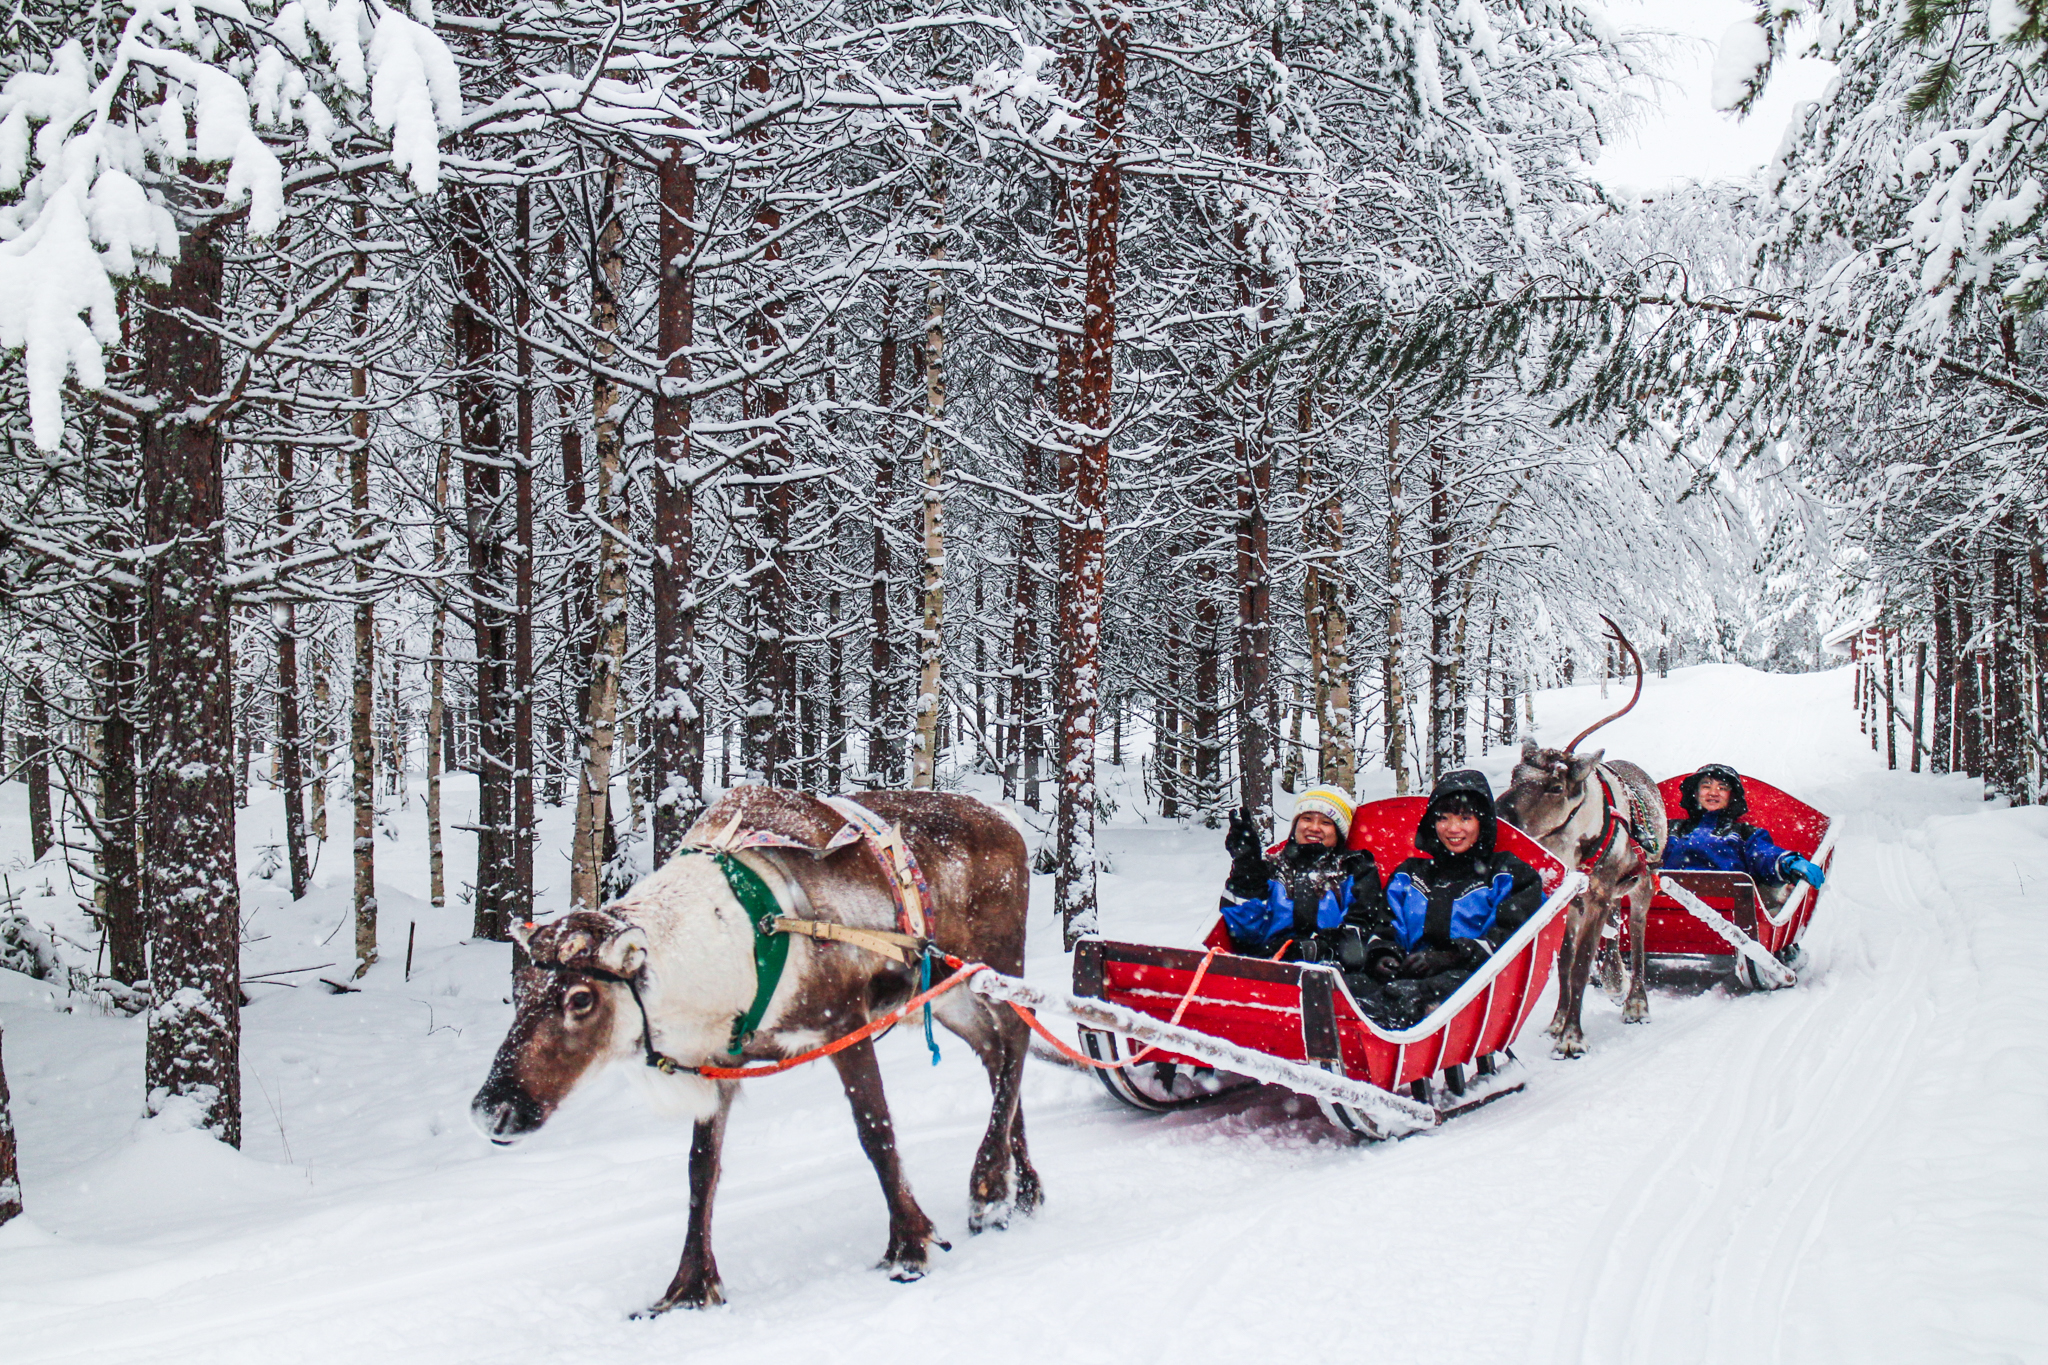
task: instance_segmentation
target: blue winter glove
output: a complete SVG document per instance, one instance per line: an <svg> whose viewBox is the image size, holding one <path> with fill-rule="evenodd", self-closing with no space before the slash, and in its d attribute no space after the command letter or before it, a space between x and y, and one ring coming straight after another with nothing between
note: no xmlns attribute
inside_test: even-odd
<svg viewBox="0 0 2048 1365"><path fill-rule="evenodd" d="M1455 899L1453 903L1450 930L1452 938L1481 939L1491 930L1499 907L1513 889L1513 876L1506 871L1495 875L1488 885L1471 889Z"/></svg>
<svg viewBox="0 0 2048 1365"><path fill-rule="evenodd" d="M1328 932L1336 930L1344 924L1345 906L1350 900L1351 880L1347 878L1337 889L1325 892L1318 905L1316 927L1318 931Z"/></svg>
<svg viewBox="0 0 2048 1365"><path fill-rule="evenodd" d="M1780 864L1781 875L1787 874L1801 878L1817 890L1825 884L1825 874L1822 868L1810 861L1796 854L1787 854Z"/></svg>
<svg viewBox="0 0 2048 1365"><path fill-rule="evenodd" d="M1428 896L1421 888L1416 886L1407 872L1397 872L1390 880L1386 889L1387 901L1398 941L1404 950L1412 950L1421 939L1426 927Z"/></svg>

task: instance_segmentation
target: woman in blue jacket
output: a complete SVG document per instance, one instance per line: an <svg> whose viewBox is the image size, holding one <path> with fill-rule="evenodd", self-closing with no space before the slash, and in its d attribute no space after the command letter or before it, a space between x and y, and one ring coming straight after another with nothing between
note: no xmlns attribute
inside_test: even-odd
<svg viewBox="0 0 2048 1365"><path fill-rule="evenodd" d="M1247 811L1234 812L1225 844L1233 862L1220 907L1235 952L1272 958L1285 950L1289 960L1333 961L1339 933L1345 925L1370 925L1384 918L1385 904L1376 862L1369 850L1346 850L1354 806L1346 794L1334 787L1315 787L1297 797L1287 841L1269 858Z"/></svg>
<svg viewBox="0 0 2048 1365"><path fill-rule="evenodd" d="M1397 1029L1412 1026L1444 1001L1540 908L1544 897L1540 877L1524 860L1497 846L1498 826L1489 782L1478 770L1459 770L1445 775L1437 783L1416 831L1415 845L1428 856L1408 858L1396 869L1385 890L1385 917L1365 931L1362 944L1344 944L1340 958L1355 999L1374 1021Z"/></svg>
<svg viewBox="0 0 2048 1365"><path fill-rule="evenodd" d="M1727 764L1708 764L1686 778L1681 786L1681 805L1688 816L1671 830L1662 860L1662 870L1706 870L1745 873L1760 886L1781 886L1796 876L1817 888L1825 881L1823 870L1806 858L1778 847L1767 831L1742 821L1748 806L1740 775Z"/></svg>

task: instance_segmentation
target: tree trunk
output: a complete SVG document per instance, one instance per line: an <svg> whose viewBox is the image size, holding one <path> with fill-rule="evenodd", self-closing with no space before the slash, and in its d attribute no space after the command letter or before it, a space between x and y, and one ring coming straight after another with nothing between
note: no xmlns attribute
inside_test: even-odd
<svg viewBox="0 0 2048 1365"><path fill-rule="evenodd" d="M844 647L844 636L839 628L842 595L836 589L828 594L827 619L831 626L827 641L827 658L829 697L826 719L828 729L826 775L827 789L835 792L843 790L846 772L847 734Z"/></svg>
<svg viewBox="0 0 2048 1365"><path fill-rule="evenodd" d="M137 606L132 588L113 584L106 597L111 648L103 676L99 822L100 865L110 973L123 984L138 985L147 978L146 929L143 912L141 873L138 863L138 733L134 720L141 684L138 667Z"/></svg>
<svg viewBox="0 0 2048 1365"><path fill-rule="evenodd" d="M610 785L627 622L627 567L623 545L630 533L630 511L624 495L622 434L613 410L618 398L617 385L600 370L593 374L592 403L598 470L597 516L611 529L599 542L597 594L599 645L595 656L585 723L588 739L580 780L571 872L570 903L576 908L595 909L601 898ZM618 211L620 165L615 157L607 162L599 213L596 272L592 280L592 316L599 362L610 360L619 323L619 292L623 279L623 224Z"/></svg>
<svg viewBox="0 0 2048 1365"><path fill-rule="evenodd" d="M431 904L438 909L446 904L445 866L442 811L442 775L447 753L447 712L445 694L447 635L447 609L445 591L437 583L429 641L429 702L426 751L426 804ZM433 562L438 576L446 561L446 526L450 496L451 461L444 420L443 438L437 445L434 494Z"/></svg>
<svg viewBox="0 0 2048 1365"><path fill-rule="evenodd" d="M2028 745L2031 752L2030 767L2033 777L2030 794L2036 805L2044 802L2044 779L2048 779L2048 760L2044 760L2041 744L2048 741L2048 562L2040 537L2042 525L2037 519L2035 539L2028 549L2028 563L2031 587L2030 598L2030 618L2032 687L2030 693L2033 713L2031 730L2035 743Z"/></svg>
<svg viewBox="0 0 2048 1365"><path fill-rule="evenodd" d="M1100 654L1108 508L1109 441L1112 416L1117 274L1122 208L1120 159L1131 23L1125 10L1092 13L1096 37L1093 166L1083 238L1084 304L1076 396L1079 433L1067 503L1072 520L1072 561L1064 632L1070 653L1065 674L1058 823L1060 838L1055 897L1068 945L1096 929L1095 750L1101 679Z"/></svg>
<svg viewBox="0 0 2048 1365"><path fill-rule="evenodd" d="M1927 644L1922 640L1915 645L1912 726L1912 746L1910 756L1910 771L1917 773L1922 772L1923 734Z"/></svg>
<svg viewBox="0 0 2048 1365"><path fill-rule="evenodd" d="M310 874L304 806L304 736L299 693L297 604L287 601L273 608L277 654L277 697L276 720L279 782L284 806L287 853L292 900L302 900L307 892ZM295 551L296 497L295 451L289 440L276 447L277 521L280 534L279 557L289 559Z"/></svg>
<svg viewBox="0 0 2048 1365"><path fill-rule="evenodd" d="M1012 735L1010 759L1024 803L1033 810L1041 809L1040 761L1044 748L1039 680L1041 672L1038 625L1039 601L1037 566L1039 517L1026 505L1019 517L1012 614L1010 680ZM1023 490L1034 495L1042 491L1044 476L1044 447L1028 436L1022 441L1020 477ZM1044 376L1042 365L1033 375L1034 405L1042 395Z"/></svg>
<svg viewBox="0 0 2048 1365"><path fill-rule="evenodd" d="M1956 703L1960 766L1968 777L1983 776L1981 653L1975 641L1976 629L1973 598L1975 589L1974 574L1963 575L1954 596L1958 683Z"/></svg>
<svg viewBox="0 0 2048 1365"><path fill-rule="evenodd" d="M1933 718L1929 762L1930 773L1945 774L1952 770L1954 754L1953 708L1955 689L1955 647L1953 633L1953 610L1951 601L1952 565L1946 560L1936 565L1932 582L1933 643L1935 656Z"/></svg>
<svg viewBox="0 0 2048 1365"><path fill-rule="evenodd" d="M592 602L593 584L585 518L587 492L581 423L571 418L577 407L575 362L565 354L558 358L554 373L553 398L559 434L559 450L564 498L567 555L561 611L564 646L559 652L562 686L556 716L568 718L568 726L559 721L551 728L548 802L557 806L563 802L566 772L584 748L583 717L587 710L590 660L595 648ZM565 317L569 314L567 233L558 227L549 244L551 301L556 315Z"/></svg>
<svg viewBox="0 0 2048 1365"><path fill-rule="evenodd" d="M1397 795L1407 795L1412 785L1408 768L1406 712L1402 657L1404 572L1402 542L1404 504L1402 469L1399 456L1400 422L1398 410L1391 410L1388 419L1386 482L1388 511L1386 537L1387 624L1383 660L1383 697L1386 716L1386 763L1394 777Z"/></svg>
<svg viewBox="0 0 2048 1365"><path fill-rule="evenodd" d="M332 722L332 699L329 671L328 647L316 634L313 649L313 762L308 784L310 812L310 828L313 838L323 846L329 835L327 801L327 776L332 759L333 743Z"/></svg>
<svg viewBox="0 0 2048 1365"><path fill-rule="evenodd" d="M2006 513L1996 531L1991 554L1990 610L1991 614L1989 676L1991 684L1986 760L1989 783L2011 804L2020 804L2024 801L2023 721L2020 703L2020 652L2024 639L2024 615L2019 597L2014 553L2017 527L2011 512Z"/></svg>
<svg viewBox="0 0 2048 1365"><path fill-rule="evenodd" d="M653 694L648 705L650 781L654 794L653 865L659 868L679 850L682 838L704 805L704 732L699 689L696 581L694 575L695 489L690 425L694 406L687 390L693 375L691 349L695 340L696 169L679 137L657 168L660 269L656 300L658 348L663 362L663 383L654 400L652 619Z"/></svg>
<svg viewBox="0 0 2048 1365"><path fill-rule="evenodd" d="M944 420L946 393L944 365L946 284L942 268L946 255L945 230L946 184L942 142L933 142L932 227L928 235L924 361L926 391L925 432L922 479L923 566L916 739L911 777L913 789L933 789L939 752L937 730L942 685L945 545L943 512L944 446L940 425Z"/></svg>
<svg viewBox="0 0 2048 1365"><path fill-rule="evenodd" d="M458 432L462 453L470 606L475 638L474 724L476 736L473 766L477 779L477 857L472 932L474 937L502 941L508 937L513 875L510 736L507 716L508 594L505 579L505 532L503 435L495 372L494 292L489 256L484 247L487 224L474 189L451 191L455 263L460 283L454 307L456 354L462 369L457 384Z"/></svg>
<svg viewBox="0 0 2048 1365"><path fill-rule="evenodd" d="M1428 664L1428 772L1424 777L1425 786L1455 765L1451 732L1452 720L1450 637L1451 622L1450 535L1449 495L1445 474L1445 451L1439 443L1430 447L1428 540L1430 572L1428 584L1430 644Z"/></svg>
<svg viewBox="0 0 2048 1365"><path fill-rule="evenodd" d="M1268 711L1276 695L1271 676L1271 577L1269 509L1271 495L1272 453L1261 398L1250 394L1251 378L1244 375L1236 385L1248 409L1236 414L1240 433L1236 442L1236 583L1238 591L1238 628L1235 655L1238 683L1238 753L1239 805L1250 812L1255 829L1272 827L1272 766L1277 735L1268 728ZM1241 214L1232 231L1237 300L1241 317L1248 316L1254 304L1253 272L1247 257L1247 225ZM1251 91L1240 87L1237 102L1238 152L1243 161L1250 162ZM1247 353L1263 340L1258 331L1245 337Z"/></svg>
<svg viewBox="0 0 2048 1365"><path fill-rule="evenodd" d="M534 911L535 792L534 709L536 686L534 670L535 530L535 402L531 325L532 228L529 184L522 180L515 189L514 363L516 372L515 417L516 466L514 473L514 611L510 665L511 747L510 875L503 906L508 923L530 922Z"/></svg>
<svg viewBox="0 0 2048 1365"><path fill-rule="evenodd" d="M352 813L354 918L356 922L356 977L377 962L377 711L377 610L369 595L371 568L366 551L355 551L356 603L354 610L354 653L348 679L348 796ZM348 392L354 401L348 446L348 502L351 535L359 541L371 534L371 414L369 410L369 365L365 359L371 325L370 257L359 245L369 237L369 205L358 198L350 208L350 222L356 243L356 288L350 303L350 327L356 343L356 357L348 373Z"/></svg>
<svg viewBox="0 0 2048 1365"><path fill-rule="evenodd" d="M889 592L893 558L888 532L893 509L896 464L894 411L898 345L894 329L898 284L893 275L885 282L881 310L882 336L878 347L876 401L881 413L875 445L876 482L871 511L871 567L870 590L871 644L868 695L869 730L867 756L868 786L889 788L897 783L899 769L893 732L893 625Z"/></svg>
<svg viewBox="0 0 2048 1365"><path fill-rule="evenodd" d="M1896 736L1896 673L1891 630L1886 630L1880 637L1884 671L1885 742L1888 769L1897 770Z"/></svg>
<svg viewBox="0 0 2048 1365"><path fill-rule="evenodd" d="M354 938L357 977L366 972L378 957L378 921L375 882L375 790L374 733L375 609L368 590L371 571L367 552L358 550L353 557L357 598L353 614L353 652L350 724ZM369 257L363 246L368 234L367 205L359 196L351 206L352 232L358 248L353 262L356 281L350 310L356 357L351 369L352 416L348 462L353 537L359 541L372 534L369 499L369 433L367 348L370 320Z"/></svg>
<svg viewBox="0 0 2048 1365"><path fill-rule="evenodd" d="M24 773L27 788L32 857L38 861L49 852L55 842L51 796L49 728L48 708L43 691L40 668L31 667L27 672L24 688L24 715L21 729Z"/></svg>
<svg viewBox="0 0 2048 1365"><path fill-rule="evenodd" d="M153 305L140 324L140 381L158 403L140 422L145 539L153 550L147 566L149 665L146 713L153 718L144 815L145 883L152 1003L147 1026L145 1093L152 1114L178 1102L188 1106L194 1125L237 1147L241 1134L239 1043L239 904L231 758L234 737L225 536L225 484L219 428L195 417L223 387L222 351L218 336L183 319L219 325L224 263L216 237L188 234L165 287L143 286Z"/></svg>

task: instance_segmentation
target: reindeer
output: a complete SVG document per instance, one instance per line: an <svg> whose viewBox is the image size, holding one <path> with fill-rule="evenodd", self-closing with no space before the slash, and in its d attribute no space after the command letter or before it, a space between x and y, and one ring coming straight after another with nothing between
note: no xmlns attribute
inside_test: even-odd
<svg viewBox="0 0 2048 1365"><path fill-rule="evenodd" d="M1623 1007L1624 1023L1646 1023L1649 1014L1645 975L1645 922L1656 888L1656 869L1666 840L1667 822L1657 784L1634 763L1604 760L1604 750L1577 756L1576 746L1594 732L1633 709L1643 690L1642 660L1616 624L1602 616L1636 668L1635 691L1627 705L1581 732L1563 750L1544 748L1525 738L1507 789L1496 802L1497 813L1526 832L1567 865L1585 872L1589 884L1571 910L1558 962L1559 1003L1546 1031L1557 1040L1553 1055L1578 1058L1585 1050L1581 1018L1584 994L1605 927L1620 909L1629 916L1631 981Z"/></svg>
<svg viewBox="0 0 2048 1365"><path fill-rule="evenodd" d="M610 1062L629 1062L657 1095L694 1118L687 1239L674 1280L647 1313L720 1304L725 1296L709 1238L726 1119L738 1082L691 1074L694 1066L737 1066L727 1047L756 994L754 929L715 857L689 849L741 830L771 832L800 849L752 849L735 855L760 874L790 916L885 932L897 929L897 907L885 872L865 845L827 848L846 820L822 801L801 793L752 786L726 794L693 827L683 852L604 909L576 911L522 936L529 963L515 969L515 1018L471 1107L474 1120L490 1140L505 1145L540 1127L580 1080ZM929 888L927 928L939 949L1013 975L1023 968L1029 882L1024 839L1004 814L968 797L928 792L862 794L858 804L901 829ZM790 934L784 973L742 1050L746 1059L779 1059L848 1033L914 994L919 978L911 966L854 943ZM994 1091L991 1118L970 1175L971 1232L997 1227L1039 1205L1043 1192L1027 1152L1019 1090L1029 1035L1022 1019L966 990L953 990L933 1002L933 1015L978 1053ZM899 1156L873 1044L865 1039L832 1055L865 1152L879 1177L889 1212L889 1236L881 1267L900 1282L924 1275L933 1243L950 1250L913 1197Z"/></svg>

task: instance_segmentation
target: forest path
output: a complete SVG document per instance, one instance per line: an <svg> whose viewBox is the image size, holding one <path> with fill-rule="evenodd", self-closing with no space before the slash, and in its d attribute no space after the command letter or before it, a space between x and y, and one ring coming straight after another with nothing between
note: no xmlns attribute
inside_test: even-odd
<svg viewBox="0 0 2048 1365"><path fill-rule="evenodd" d="M1275 1091L1163 1118L1116 1107L1090 1077L1038 1064L1027 1075L1029 1133L1049 1204L1006 1233L965 1237L966 1174L988 1112L981 1070L948 1034L936 1069L908 1029L882 1043L890 1097L915 1189L954 1247L917 1286L893 1285L869 1269L884 1244L884 1209L829 1067L752 1084L733 1120L715 1241L732 1303L718 1311L628 1321L666 1282L683 1238L687 1128L644 1111L618 1074L590 1088L529 1143L494 1151L468 1131L464 1110L506 1020L498 949L446 947L424 957L410 984L379 968L360 995L273 991L246 1013L249 1135L241 1155L160 1122L136 1127L139 1025L54 1012L18 977L0 985L31 1216L0 1232L0 1317L10 1364L123 1356L192 1361L801 1361L1234 1362L1285 1355L1410 1361L1713 1362L2042 1359L2048 1336L2048 1173L2035 1155L2048 1104L2047 1031L2048 811L1983 811L1972 783L1888 773L1856 730L1844 673L1787 677L1697 668L1651 684L1642 709L1600 738L1659 773L1721 757L1810 798L1844 821L1835 874L1808 942L1812 960L1796 990L1743 996L1721 987L1653 990L1651 1023L1630 1029L1596 993L1585 1060L1553 1062L1530 1031L1528 1090L1422 1138L1364 1149L1345 1145L1309 1106ZM1223 867L1217 831L1120 824L1109 831L1105 927L1117 935L1191 942L1204 930ZM1594 687L1543 696L1545 734L1567 734L1603 708ZM1041 902L1030 974L1056 984L1066 969Z"/></svg>

